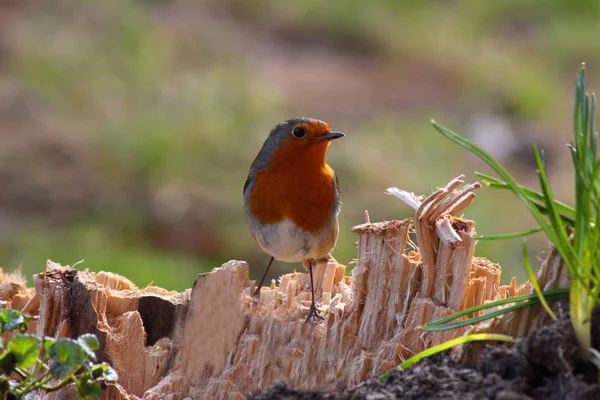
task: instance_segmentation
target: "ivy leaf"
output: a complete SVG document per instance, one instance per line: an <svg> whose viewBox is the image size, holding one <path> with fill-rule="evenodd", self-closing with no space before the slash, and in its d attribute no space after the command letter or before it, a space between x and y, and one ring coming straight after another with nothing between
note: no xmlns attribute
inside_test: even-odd
<svg viewBox="0 0 600 400"><path fill-rule="evenodd" d="M24 324L24 318L19 311L8 308L6 309L0 309L0 325L3 331L13 330L20 326L20 325Z"/></svg>
<svg viewBox="0 0 600 400"><path fill-rule="evenodd" d="M32 316L22 315L23 317L23 321L21 326L20 327L21 333L25 333L27 330L28 329L27 324L32 321L40 319L39 318L39 316Z"/></svg>
<svg viewBox="0 0 600 400"><path fill-rule="evenodd" d="M0 393L8 393L8 392L10 388L10 384L8 379L7 376L2 375L1 377L0 375Z"/></svg>
<svg viewBox="0 0 600 400"><path fill-rule="evenodd" d="M40 316L38 315L24 315L24 323L27 323L31 321L38 320L40 319Z"/></svg>
<svg viewBox="0 0 600 400"><path fill-rule="evenodd" d="M63 379L74 372L80 369L83 365L87 355L85 351L77 341L62 338L57 340L49 349L50 361L51 359L50 371L53 376L59 379Z"/></svg>
<svg viewBox="0 0 600 400"><path fill-rule="evenodd" d="M84 342L88 345L90 349L94 351L99 349L100 345L99 341L95 335L93 334L84 334L79 337L78 340L80 343Z"/></svg>
<svg viewBox="0 0 600 400"><path fill-rule="evenodd" d="M45 337L43 341L43 345L45 353L44 356L44 360L47 360L50 356L50 350L51 346L55 344L56 340L53 338L49 337Z"/></svg>
<svg viewBox="0 0 600 400"><path fill-rule="evenodd" d="M19 334L12 338L7 345L7 349L14 357L16 361L16 366L25 369L29 368L35 364L41 347L41 340L36 337L36 336L28 334Z"/></svg>
<svg viewBox="0 0 600 400"><path fill-rule="evenodd" d="M0 372L6 376L10 376L14 370L16 366L17 362L15 356L11 353L7 351L0 356Z"/></svg>
<svg viewBox="0 0 600 400"><path fill-rule="evenodd" d="M76 390L78 399L91 400L95 400L99 398L101 394L101 389L99 384L89 380L89 377L86 375L80 378Z"/></svg>
<svg viewBox="0 0 600 400"><path fill-rule="evenodd" d="M104 378L108 381L116 382L118 379L118 375L116 371L110 366L108 366L108 367L104 374Z"/></svg>
<svg viewBox="0 0 600 400"><path fill-rule="evenodd" d="M100 363L102 364L93 365L90 370L90 374L93 380L103 376L107 381L118 381L118 374L109 364L105 363Z"/></svg>
<svg viewBox="0 0 600 400"><path fill-rule="evenodd" d="M92 360L96 361L96 356L94 351L98 349L100 346L99 342L96 336L92 334L85 334L78 337L77 341L81 346L86 353Z"/></svg>

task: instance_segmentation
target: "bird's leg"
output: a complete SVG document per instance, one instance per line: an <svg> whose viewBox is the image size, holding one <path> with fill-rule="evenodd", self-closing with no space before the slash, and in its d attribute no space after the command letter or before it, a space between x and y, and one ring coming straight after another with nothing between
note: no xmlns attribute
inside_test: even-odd
<svg viewBox="0 0 600 400"><path fill-rule="evenodd" d="M257 298L260 294L260 290L262 286L268 272L274 260L274 257L271 257L266 269L256 289L253 294L253 297Z"/></svg>
<svg viewBox="0 0 600 400"><path fill-rule="evenodd" d="M314 288L312 268L313 263L315 260L311 259L307 261L309 268L310 279L311 289L311 296L312 294L311 303L309 314L305 322L308 323L313 323L315 319L318 320L323 320L325 319L319 312L316 305L315 299Z"/></svg>

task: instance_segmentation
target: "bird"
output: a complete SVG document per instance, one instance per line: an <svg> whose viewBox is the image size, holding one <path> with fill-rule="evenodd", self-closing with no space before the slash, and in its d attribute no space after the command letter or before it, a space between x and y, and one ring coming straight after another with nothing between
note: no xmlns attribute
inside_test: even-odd
<svg viewBox="0 0 600 400"><path fill-rule="evenodd" d="M289 119L277 124L271 131L251 166L243 191L243 202L244 212L249 230L260 249L271 256L264 273L252 296L257 297L270 267L275 259L287 262L302 262L310 274L311 304L306 323L312 323L324 319L316 305L313 280L313 267L317 261L329 259L337 241L339 230L338 218L341 208L339 185L335 172L326 162L327 152L331 141L346 136L341 132L332 130L326 122L316 119L303 117Z"/></svg>

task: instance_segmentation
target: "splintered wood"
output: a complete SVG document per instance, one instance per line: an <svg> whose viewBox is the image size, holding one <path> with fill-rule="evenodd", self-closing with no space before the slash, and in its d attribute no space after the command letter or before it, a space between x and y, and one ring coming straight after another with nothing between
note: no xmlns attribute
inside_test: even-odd
<svg viewBox="0 0 600 400"><path fill-rule="evenodd" d="M479 184L463 185L462 175L424 200L392 187L388 193L406 201L417 210L414 225L411 219L362 224L352 229L358 236L358 255L351 276L345 276L345 267L332 260L318 263L314 270L316 294L326 321L312 326L304 322L310 303L309 279L306 273L286 274L275 284L263 288L258 299L250 297L256 284L249 280L249 266L241 261L230 261L209 273L198 277L192 289L179 293L153 287L139 289L127 279L114 274L79 271L49 262L47 270L35 276L35 292L14 276L0 276L0 299L10 301L12 306L41 317L29 327L42 336L75 337L84 333L95 333L101 341L99 360L110 362L119 374L119 383L108 385L102 396L107 399L243 399L247 393L266 389L277 380L286 380L294 387L327 389L342 384L355 384L381 373L421 350L463 334L468 328L437 332L422 332L419 326L462 309L492 300L531 292L531 286L499 286L501 267L483 258L474 257L475 223L457 215L471 203ZM553 252L537 275L545 288L562 287L569 283L558 257ZM515 331L509 320L499 320L479 329L522 334L542 320L519 313L519 320L532 320L523 331ZM48 398L74 398L72 390L64 389ZM418 250L409 238L415 228Z"/></svg>

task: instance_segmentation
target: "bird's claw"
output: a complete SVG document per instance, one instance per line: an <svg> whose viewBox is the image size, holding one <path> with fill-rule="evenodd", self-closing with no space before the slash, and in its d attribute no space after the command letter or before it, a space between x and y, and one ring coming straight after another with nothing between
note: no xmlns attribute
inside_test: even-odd
<svg viewBox="0 0 600 400"><path fill-rule="evenodd" d="M314 323L325 320L325 319L321 314L318 309L315 303L312 303L310 307L309 313L305 321L305 323L313 324Z"/></svg>
<svg viewBox="0 0 600 400"><path fill-rule="evenodd" d="M260 302L260 288L254 290L251 295L251 300L253 304L259 304Z"/></svg>

